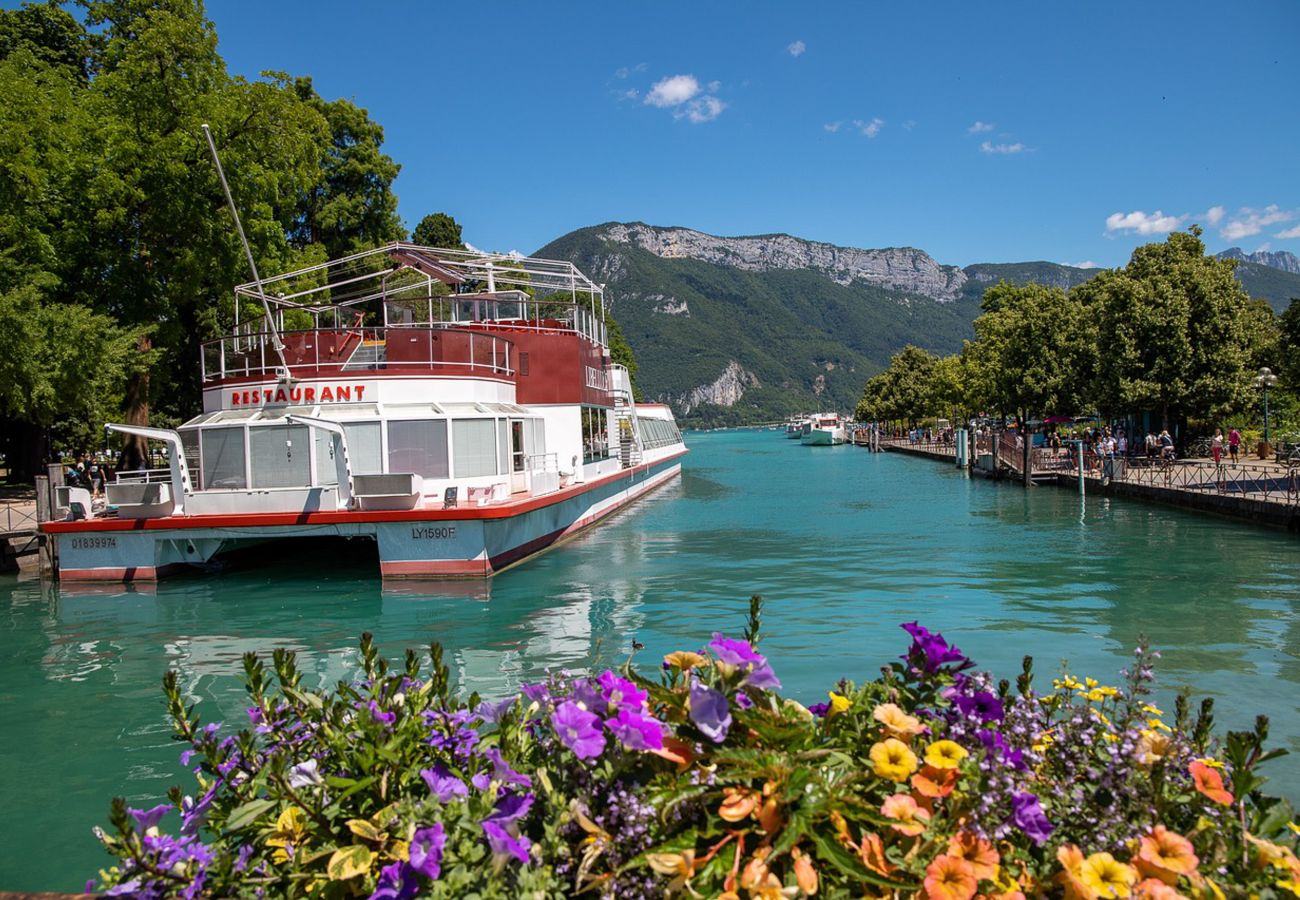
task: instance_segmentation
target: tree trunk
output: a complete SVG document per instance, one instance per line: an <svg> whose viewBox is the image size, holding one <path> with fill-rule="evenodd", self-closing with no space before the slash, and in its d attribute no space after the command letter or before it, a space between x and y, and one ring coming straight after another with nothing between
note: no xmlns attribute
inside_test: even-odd
<svg viewBox="0 0 1300 900"><path fill-rule="evenodd" d="M149 402L150 374L147 366L141 366L128 377L124 414L127 424L145 426L149 424ZM129 471L148 467L148 449L146 439L132 435L126 435L118 471ZM137 349L142 355L149 353L152 348L151 339L143 335L137 339Z"/></svg>
<svg viewBox="0 0 1300 900"><path fill-rule="evenodd" d="M47 431L35 423L18 420L3 419L0 433L4 434L3 447L8 469L7 475L8 480L29 485L34 477L43 472L43 464L49 454Z"/></svg>

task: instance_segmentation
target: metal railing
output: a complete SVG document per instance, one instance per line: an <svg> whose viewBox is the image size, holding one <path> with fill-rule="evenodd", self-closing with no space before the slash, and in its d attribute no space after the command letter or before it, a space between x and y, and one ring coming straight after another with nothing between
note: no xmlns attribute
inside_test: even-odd
<svg viewBox="0 0 1300 900"><path fill-rule="evenodd" d="M170 467L118 472L113 481L122 484L131 483L170 483L172 477Z"/></svg>
<svg viewBox="0 0 1300 900"><path fill-rule="evenodd" d="M512 342L503 338L473 330L422 326L392 326L302 330L283 333L284 355L291 374L297 377L394 369L450 370L472 374L513 375ZM257 376L276 377L280 368L269 331L242 333L203 343L201 363L203 384L230 378Z"/></svg>
<svg viewBox="0 0 1300 900"><path fill-rule="evenodd" d="M527 470L532 473L536 473L559 472L557 452L549 452L551 453L534 454L525 456Z"/></svg>
<svg viewBox="0 0 1300 900"><path fill-rule="evenodd" d="M38 524L35 505L26 503L15 503L7 501L0 501L0 532L8 534L13 533L36 531Z"/></svg>

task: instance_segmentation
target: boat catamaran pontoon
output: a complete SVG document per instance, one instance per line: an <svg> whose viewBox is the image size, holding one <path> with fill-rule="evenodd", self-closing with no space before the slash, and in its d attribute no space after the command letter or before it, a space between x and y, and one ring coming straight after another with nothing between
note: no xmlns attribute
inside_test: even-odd
<svg viewBox="0 0 1300 900"><path fill-rule="evenodd" d="M60 577L69 581L149 581L178 566L207 562L225 551L277 538L336 536L375 540L383 577L487 576L574 533L678 474L685 446L668 406L635 402L627 369L611 362L604 326L602 289L567 262L429 248L402 242L235 288L235 304L264 301L270 315L238 323L229 336L202 345L203 413L174 431L123 425L108 428L166 444L168 469L124 474L107 487L108 510L100 512L72 489L73 519L43 525L56 540Z"/></svg>

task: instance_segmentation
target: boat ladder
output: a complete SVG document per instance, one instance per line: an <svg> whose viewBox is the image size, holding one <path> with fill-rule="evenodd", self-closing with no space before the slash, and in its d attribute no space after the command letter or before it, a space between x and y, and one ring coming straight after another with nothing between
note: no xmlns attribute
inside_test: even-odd
<svg viewBox="0 0 1300 900"><path fill-rule="evenodd" d="M619 439L619 457L622 468L632 468L641 463L643 455L643 444L638 423L635 404L631 391L631 384L625 369L620 366L611 366L612 369L623 369L623 371L615 373L612 392L614 405L614 413Z"/></svg>
<svg viewBox="0 0 1300 900"><path fill-rule="evenodd" d="M365 339L360 342L343 368L344 370L371 369L382 368L386 362L386 341L381 338L376 340Z"/></svg>

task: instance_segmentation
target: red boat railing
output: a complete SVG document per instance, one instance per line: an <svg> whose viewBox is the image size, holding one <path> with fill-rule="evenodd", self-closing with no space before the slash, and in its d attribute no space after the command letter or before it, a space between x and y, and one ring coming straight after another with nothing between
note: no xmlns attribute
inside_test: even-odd
<svg viewBox="0 0 1300 900"><path fill-rule="evenodd" d="M362 327L301 330L282 333L285 361L292 376L301 378L345 372L418 371L486 376L513 376L513 342L499 336L466 329L396 326L384 328ZM205 384L232 379L277 377L280 366L268 331L232 335L202 344L202 379Z"/></svg>

